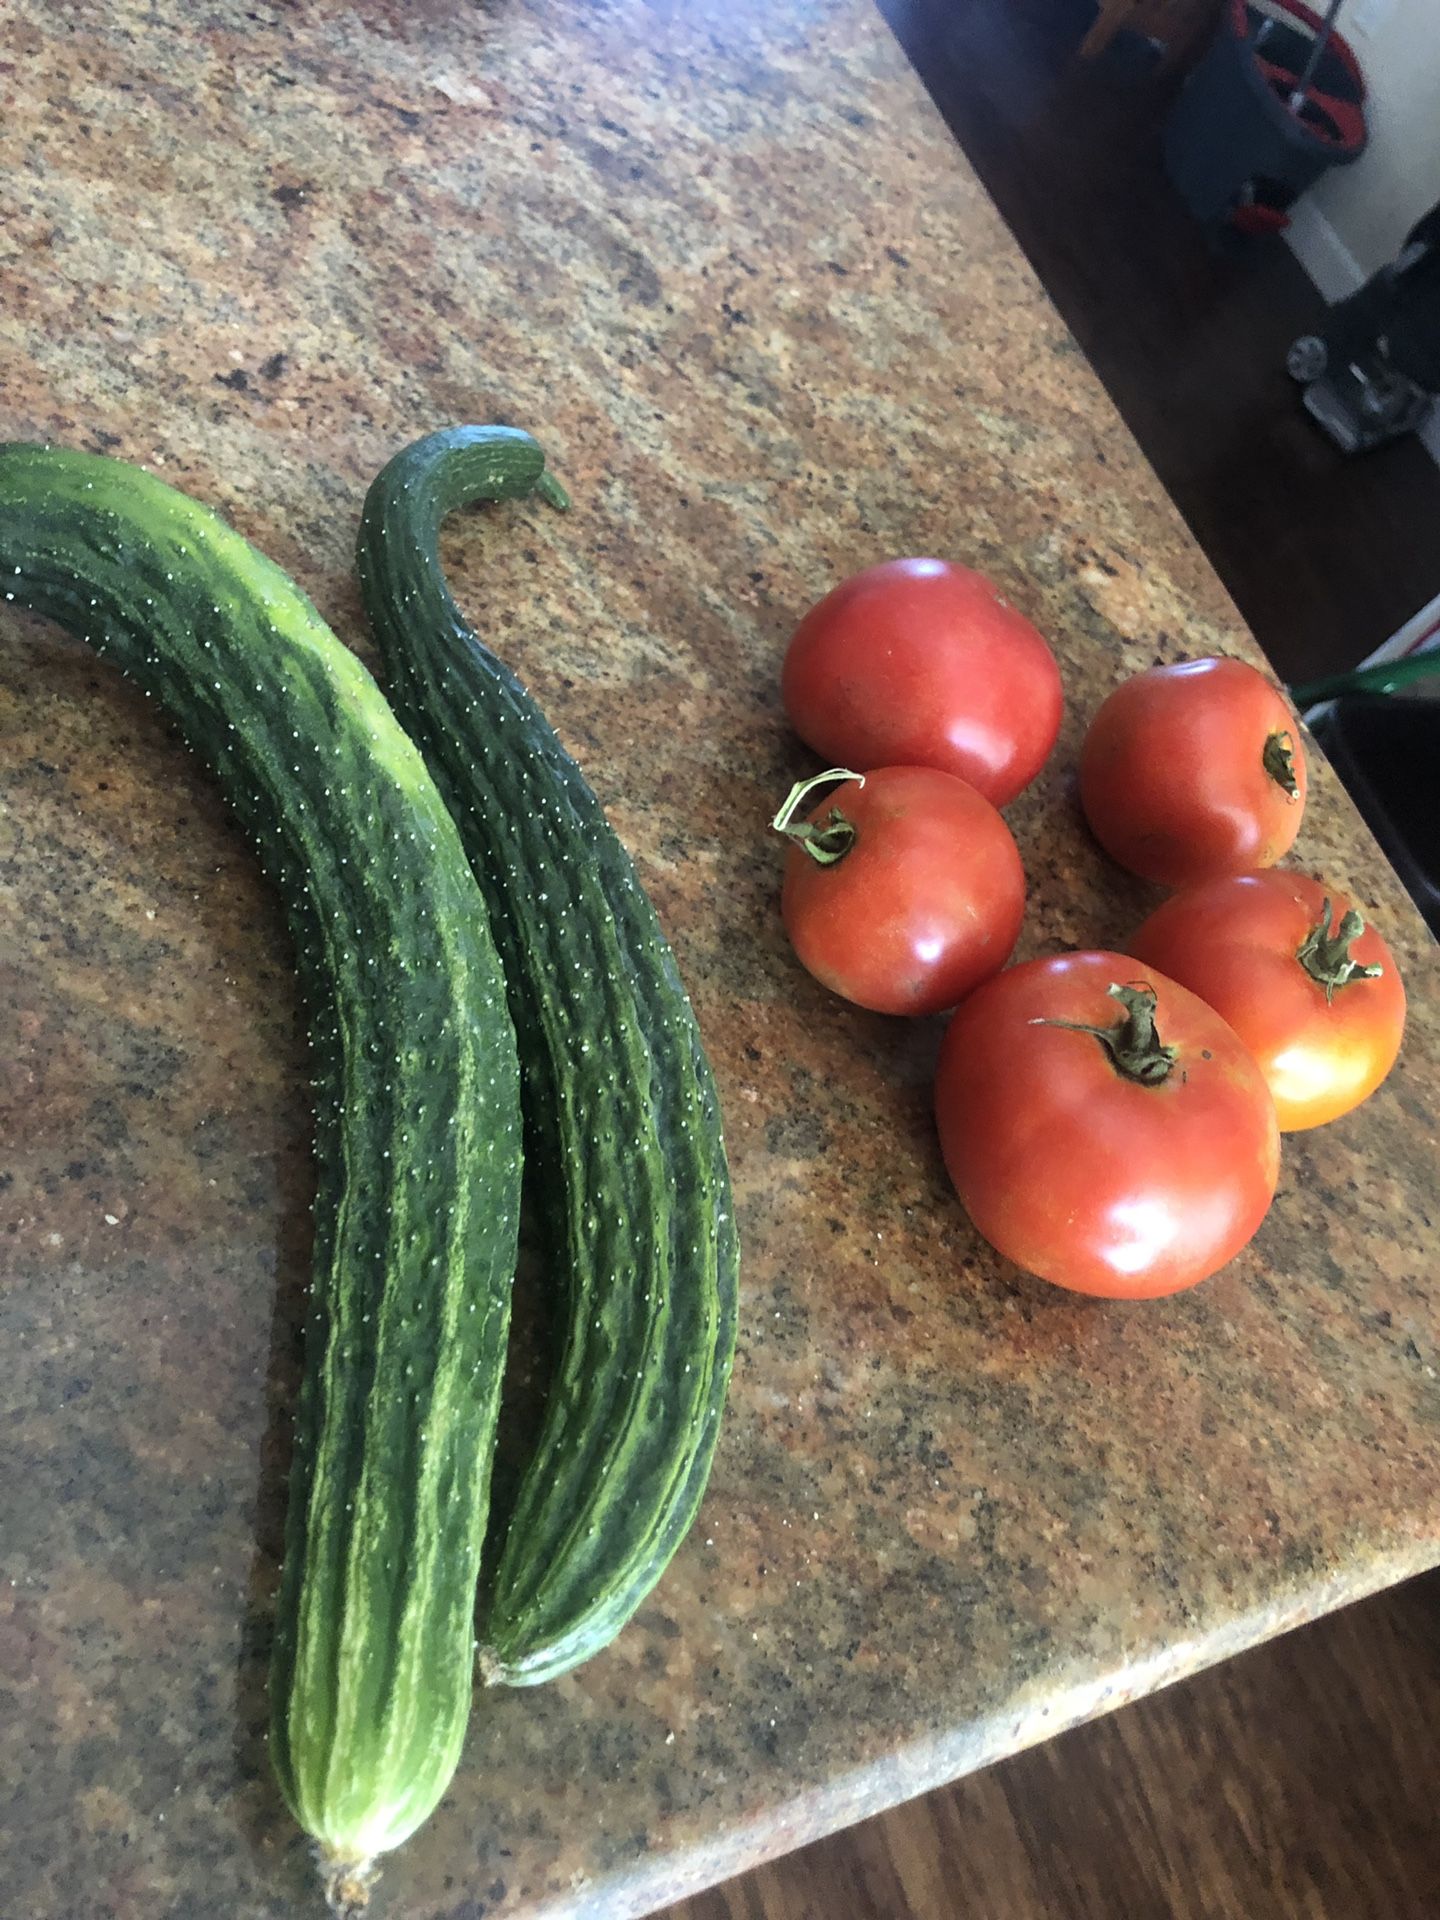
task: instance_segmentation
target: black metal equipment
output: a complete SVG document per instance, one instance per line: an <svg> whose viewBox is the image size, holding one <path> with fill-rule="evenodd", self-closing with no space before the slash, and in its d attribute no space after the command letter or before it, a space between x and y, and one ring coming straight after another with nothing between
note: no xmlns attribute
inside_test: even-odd
<svg viewBox="0 0 1440 1920"><path fill-rule="evenodd" d="M1440 203L1414 224L1398 257L1370 278L1355 294L1327 310L1322 328L1293 342L1286 360L1289 371L1305 387L1304 404L1325 431L1348 453L1363 451L1417 429L1423 423L1440 388L1440 207Z"/></svg>

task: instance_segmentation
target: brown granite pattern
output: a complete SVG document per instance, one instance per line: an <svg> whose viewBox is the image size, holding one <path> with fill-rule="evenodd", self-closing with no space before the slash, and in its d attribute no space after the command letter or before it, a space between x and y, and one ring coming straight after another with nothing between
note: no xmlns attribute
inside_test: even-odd
<svg viewBox="0 0 1440 1920"><path fill-rule="evenodd" d="M62 0L5 22L0 437L54 437L148 462L231 516L356 637L349 551L363 485L403 440L452 418L511 418L539 431L578 504L569 518L521 508L448 531L456 588L552 710L642 865L691 983L722 1085L747 1254L734 1398L702 1520L644 1614L603 1657L545 1689L480 1700L464 1765L439 1815L384 1876L387 1920L633 1914L1440 1559L1436 960L1417 919L1323 766L1299 852L1371 905L1408 971L1414 1014L1401 1066L1365 1110L1287 1148L1281 1195L1251 1251L1196 1294L1134 1310L1075 1302L1005 1268L975 1239L945 1186L926 1105L937 1031L849 1011L800 974L782 941L767 815L806 760L778 711L776 665L794 619L839 574L892 552L939 551L984 565L1057 642L1072 703L1060 753L1012 814L1033 887L1024 951L1119 941L1146 904L1077 825L1070 776L1082 718L1116 676L1151 660L1252 643L883 28L862 0L497 0L490 6ZM302 1049L281 921L210 786L143 700L52 629L0 619L1 1406L6 1444L0 1522L0 1907L21 1920L271 1920L318 1911L308 1860L265 1772L263 1666L309 1177Z"/></svg>

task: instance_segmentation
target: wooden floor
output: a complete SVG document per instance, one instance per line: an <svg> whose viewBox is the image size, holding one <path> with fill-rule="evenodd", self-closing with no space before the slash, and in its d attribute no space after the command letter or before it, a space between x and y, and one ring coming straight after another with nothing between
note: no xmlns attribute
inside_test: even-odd
<svg viewBox="0 0 1440 1920"><path fill-rule="evenodd" d="M664 1920L1436 1920L1440 1908L1440 1577L1428 1576L1308 1627L984 1772L752 1872L668 1910Z"/></svg>
<svg viewBox="0 0 1440 1920"><path fill-rule="evenodd" d="M1320 302L1287 249L1277 243L1243 259L1219 259L1187 221L1162 177L1158 137L1168 96L1133 43L1090 71L1068 58L1094 9L1082 0L880 0L888 19L1078 339L1282 676L1293 681L1355 662L1440 590L1440 472L1414 441L1347 462L1310 424L1282 367L1288 341L1314 324ZM1440 1920L1440 1575L1366 1602L978 1775L669 1909L674 1920Z"/></svg>
<svg viewBox="0 0 1440 1920"><path fill-rule="evenodd" d="M1080 64L1072 53L1095 9L1085 0L879 0L880 6L1062 314L1282 677L1291 683L1354 664L1440 592L1440 470L1414 437L1348 460L1312 424L1283 365L1290 340L1314 327L1323 304L1287 247L1272 237L1235 258L1218 257L1164 178L1160 136L1175 84L1158 82L1143 43L1124 35L1104 61Z"/></svg>

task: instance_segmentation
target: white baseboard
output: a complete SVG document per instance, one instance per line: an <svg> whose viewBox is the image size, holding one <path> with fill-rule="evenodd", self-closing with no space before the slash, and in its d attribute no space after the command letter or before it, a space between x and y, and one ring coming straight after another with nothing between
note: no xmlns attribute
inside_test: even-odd
<svg viewBox="0 0 1440 1920"><path fill-rule="evenodd" d="M1308 195L1303 195L1290 210L1290 224L1284 231L1284 238L1300 264L1327 302L1332 304L1358 290L1367 277L1356 259L1328 219Z"/></svg>

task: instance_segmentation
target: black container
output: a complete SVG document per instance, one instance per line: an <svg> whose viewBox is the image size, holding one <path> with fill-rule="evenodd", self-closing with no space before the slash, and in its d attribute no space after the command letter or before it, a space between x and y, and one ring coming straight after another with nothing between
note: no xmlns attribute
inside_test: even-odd
<svg viewBox="0 0 1440 1920"><path fill-rule="evenodd" d="M1334 34L1322 55L1307 103L1298 116L1286 103L1313 48L1319 18L1296 0L1283 0L1293 19L1281 22L1240 0L1231 0L1212 46L1192 72L1167 122L1163 144L1166 171L1194 216L1205 223L1226 220L1238 207L1256 201L1281 210L1332 166L1352 163L1365 150L1364 83L1349 45Z"/></svg>
<svg viewBox="0 0 1440 1920"><path fill-rule="evenodd" d="M1440 700L1355 692L1341 697L1315 717L1314 734L1433 933L1440 939Z"/></svg>

